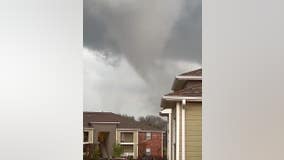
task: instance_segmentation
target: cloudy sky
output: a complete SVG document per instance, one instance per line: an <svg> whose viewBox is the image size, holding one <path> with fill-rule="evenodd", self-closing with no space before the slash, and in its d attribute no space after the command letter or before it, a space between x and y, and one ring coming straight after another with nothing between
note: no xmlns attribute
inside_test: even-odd
<svg viewBox="0 0 284 160"><path fill-rule="evenodd" d="M144 116L148 114L158 115L161 95L169 92L175 75L201 67L201 0L98 0L84 0L84 50L83 54L84 66L84 111L109 111L137 116Z"/></svg>

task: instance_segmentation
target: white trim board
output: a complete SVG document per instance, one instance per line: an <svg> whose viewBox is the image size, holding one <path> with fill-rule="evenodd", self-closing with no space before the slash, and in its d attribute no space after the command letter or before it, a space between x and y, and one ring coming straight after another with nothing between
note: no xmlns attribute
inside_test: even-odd
<svg viewBox="0 0 284 160"><path fill-rule="evenodd" d="M90 122L88 123L95 124L120 124L120 122Z"/></svg>
<svg viewBox="0 0 284 160"><path fill-rule="evenodd" d="M202 97L193 97L179 96L163 96L162 98L169 101L174 101L178 100L183 101L181 100L194 101L202 101Z"/></svg>
<svg viewBox="0 0 284 160"><path fill-rule="evenodd" d="M202 80L202 76L176 76L176 79L181 80Z"/></svg>

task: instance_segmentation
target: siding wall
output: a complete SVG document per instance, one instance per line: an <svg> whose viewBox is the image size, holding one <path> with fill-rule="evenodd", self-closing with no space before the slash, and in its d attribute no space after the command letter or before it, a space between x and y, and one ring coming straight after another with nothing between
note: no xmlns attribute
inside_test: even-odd
<svg viewBox="0 0 284 160"><path fill-rule="evenodd" d="M185 127L186 125L185 132L185 137L186 141L185 146L185 154L186 160L202 160L202 103L188 103L185 109Z"/></svg>

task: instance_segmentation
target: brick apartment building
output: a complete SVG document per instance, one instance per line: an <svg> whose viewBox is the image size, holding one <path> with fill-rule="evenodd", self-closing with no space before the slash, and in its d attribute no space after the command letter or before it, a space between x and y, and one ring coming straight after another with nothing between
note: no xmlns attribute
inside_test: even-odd
<svg viewBox="0 0 284 160"><path fill-rule="evenodd" d="M141 130L138 135L139 137L138 136L139 145L138 143L139 149L139 158L141 158L144 154L153 156L156 159L162 158L163 156L163 132L157 131L151 131Z"/></svg>
<svg viewBox="0 0 284 160"><path fill-rule="evenodd" d="M114 143L119 144L123 147L123 152L122 157L126 157L130 156L134 159L142 159L143 156L148 156L153 157L158 160L163 158L163 135L164 131L151 127L153 126L143 125L139 124L138 122L134 120L132 121L120 115L109 112L84 112L83 116L84 128L84 144L83 148L84 152L84 156L88 151L93 150L96 145L101 152L101 158L112 158L112 147Z"/></svg>

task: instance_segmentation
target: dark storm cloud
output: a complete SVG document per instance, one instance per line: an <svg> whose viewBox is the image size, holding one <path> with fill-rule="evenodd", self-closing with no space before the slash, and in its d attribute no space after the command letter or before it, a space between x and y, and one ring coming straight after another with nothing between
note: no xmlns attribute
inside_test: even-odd
<svg viewBox="0 0 284 160"><path fill-rule="evenodd" d="M98 54L102 54L105 60L115 68L119 68L119 61L125 59L129 65L145 82L149 86L143 87L145 97L152 105L141 102L147 106L140 106L142 110L146 108L152 112L158 112L159 108L160 96L169 91L173 79L176 74L187 71L201 65L201 0L109 0L84 0L84 29L83 33L84 39L84 47L94 51ZM121 95L125 90L126 84L120 91ZM126 74L130 77L134 75ZM90 83L94 83L90 79ZM106 82L102 81L102 85Z"/></svg>
<svg viewBox="0 0 284 160"><path fill-rule="evenodd" d="M169 57L175 59L185 59L191 61L195 61L199 63L201 63L202 55L201 53L202 49L202 17L201 19L202 11L202 6L201 1L198 1L194 0L192 1L186 1L181 15L179 20L177 22L174 27L170 38L168 42L167 43L165 51L166 57Z"/></svg>
<svg viewBox="0 0 284 160"><path fill-rule="evenodd" d="M181 59L201 63L201 0L178 0L174 1L170 0L122 0L118 1L104 0L84 0L84 46L90 49L98 50L110 53L109 56L125 56L133 67L144 77L150 79L149 70L153 71L153 68L158 71L163 68L163 59L170 59L177 60Z"/></svg>

